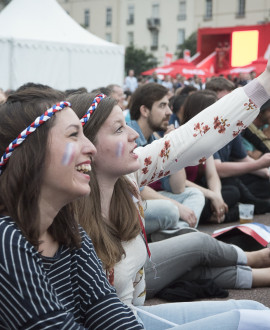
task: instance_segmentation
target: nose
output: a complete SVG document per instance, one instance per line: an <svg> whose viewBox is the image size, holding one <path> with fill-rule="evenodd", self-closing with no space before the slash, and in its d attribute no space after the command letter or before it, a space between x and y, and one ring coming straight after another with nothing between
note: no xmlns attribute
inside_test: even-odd
<svg viewBox="0 0 270 330"><path fill-rule="evenodd" d="M139 134L132 128L128 126L127 127L129 131L128 134L128 140L131 141L135 141L139 136Z"/></svg>
<svg viewBox="0 0 270 330"><path fill-rule="evenodd" d="M172 114L172 110L170 108L168 104L166 107L166 115L171 115Z"/></svg>
<svg viewBox="0 0 270 330"><path fill-rule="evenodd" d="M96 148L92 142L87 138L84 136L83 153L88 154L91 156L94 156L97 152Z"/></svg>

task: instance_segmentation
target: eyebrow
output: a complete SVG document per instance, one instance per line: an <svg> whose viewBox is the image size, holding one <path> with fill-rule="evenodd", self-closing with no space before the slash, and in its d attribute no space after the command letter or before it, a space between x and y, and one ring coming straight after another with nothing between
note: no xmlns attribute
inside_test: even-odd
<svg viewBox="0 0 270 330"><path fill-rule="evenodd" d="M74 128L79 129L80 125L74 124L70 124L67 128L66 126L66 130L68 130L70 128Z"/></svg>
<svg viewBox="0 0 270 330"><path fill-rule="evenodd" d="M122 124L123 120L121 119L117 119L119 120L115 120L113 123L113 125L116 124Z"/></svg>

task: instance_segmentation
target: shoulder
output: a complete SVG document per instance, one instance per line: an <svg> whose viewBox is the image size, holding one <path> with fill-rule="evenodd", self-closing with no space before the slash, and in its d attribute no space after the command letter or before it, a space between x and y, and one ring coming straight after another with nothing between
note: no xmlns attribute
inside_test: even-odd
<svg viewBox="0 0 270 330"><path fill-rule="evenodd" d="M143 134L139 125L136 120L132 120L127 123L128 125L129 126L135 130L139 135L139 136L136 140L137 146L144 146L148 144Z"/></svg>
<svg viewBox="0 0 270 330"><path fill-rule="evenodd" d="M23 258L23 259L35 260L36 262L40 262L40 259L38 251L35 248L24 236L13 220L9 217L0 217L0 240L1 244L0 255L0 264L4 265L7 262L12 259L13 260L18 258L19 259Z"/></svg>
<svg viewBox="0 0 270 330"><path fill-rule="evenodd" d="M93 251L94 251L94 247L90 237L88 235L85 231L80 225L79 228L79 232L81 237L82 247L81 249L87 253Z"/></svg>
<svg viewBox="0 0 270 330"><path fill-rule="evenodd" d="M86 262L86 261L91 263L98 264L99 267L101 264L101 262L97 255L90 237L88 235L81 226L79 226L79 230L81 237L81 248L76 250L76 253L79 261L80 259L82 263Z"/></svg>
<svg viewBox="0 0 270 330"><path fill-rule="evenodd" d="M1 216L0 219L0 232L2 244L7 245L14 244L26 247L26 246L30 248L34 248L26 239L23 235L19 228L17 226L15 222L11 217L7 216Z"/></svg>

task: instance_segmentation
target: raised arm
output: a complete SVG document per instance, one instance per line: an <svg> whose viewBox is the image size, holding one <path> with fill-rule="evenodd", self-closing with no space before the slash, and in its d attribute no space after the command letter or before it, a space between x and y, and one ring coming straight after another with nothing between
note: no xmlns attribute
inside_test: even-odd
<svg viewBox="0 0 270 330"><path fill-rule="evenodd" d="M184 167L191 165L195 165L205 160L216 151L220 149L240 133L242 129L246 127L255 119L259 112L259 108L270 98L270 59L265 72L245 86L237 89L222 98L190 120L190 121L171 132L163 138L159 139L144 147L139 147L135 151L139 156L141 164L141 168L136 174L139 185L143 185L156 180L165 175L172 174Z"/></svg>

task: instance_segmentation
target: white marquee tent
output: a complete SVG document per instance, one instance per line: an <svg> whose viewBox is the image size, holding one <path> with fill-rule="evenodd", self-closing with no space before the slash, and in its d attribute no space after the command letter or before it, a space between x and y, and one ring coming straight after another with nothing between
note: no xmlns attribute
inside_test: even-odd
<svg viewBox="0 0 270 330"><path fill-rule="evenodd" d="M89 90L113 83L122 84L124 73L124 47L106 41L88 32L73 20L55 0L13 0L0 12L0 88L6 89L15 89L27 82L42 83L63 90L74 88L85 87Z"/></svg>

